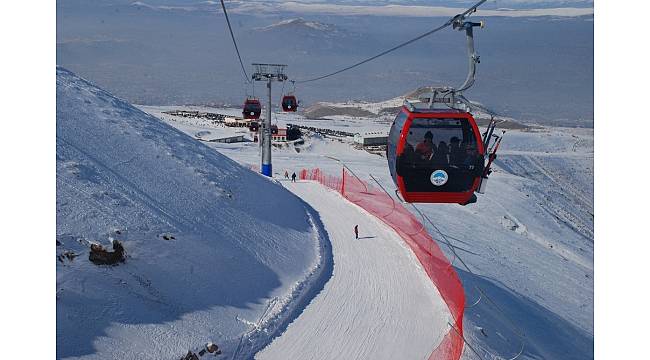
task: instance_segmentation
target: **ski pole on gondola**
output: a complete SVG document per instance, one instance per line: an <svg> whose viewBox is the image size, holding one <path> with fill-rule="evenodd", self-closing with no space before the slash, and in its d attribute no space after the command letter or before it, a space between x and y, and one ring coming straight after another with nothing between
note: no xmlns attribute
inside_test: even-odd
<svg viewBox="0 0 650 360"><path fill-rule="evenodd" d="M481 182L477 192L481 194L485 193L485 188L487 184L487 180L492 171L491 166L493 162L497 156L497 151L500 145L502 138L506 131L504 129L501 136L494 135L497 139L492 150L488 156L488 162L485 167L483 173L481 177Z"/></svg>
<svg viewBox="0 0 650 360"><path fill-rule="evenodd" d="M496 122L493 115L491 118L486 131L484 132L483 137L483 142L485 147L488 147L489 145L490 140L492 136L496 123Z"/></svg>

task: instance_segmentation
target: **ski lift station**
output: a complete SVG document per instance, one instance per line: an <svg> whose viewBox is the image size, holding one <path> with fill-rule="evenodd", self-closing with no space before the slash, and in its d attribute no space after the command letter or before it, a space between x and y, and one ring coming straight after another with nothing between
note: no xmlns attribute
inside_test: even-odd
<svg viewBox="0 0 650 360"><path fill-rule="evenodd" d="M241 117L225 116L224 119L224 125L230 127L249 127L253 121L254 120L242 118Z"/></svg>
<svg viewBox="0 0 650 360"><path fill-rule="evenodd" d="M387 145L388 139L388 132L377 131L379 132L367 132L362 134L357 132L354 136L354 143L358 145L363 147L368 146L378 146Z"/></svg>
<svg viewBox="0 0 650 360"><path fill-rule="evenodd" d="M279 128L275 125L272 125L271 130L271 142L288 142L287 129L285 128ZM258 135L258 125L257 123L248 129L253 133L253 141L257 143L259 138Z"/></svg>
<svg viewBox="0 0 650 360"><path fill-rule="evenodd" d="M287 140L287 129L285 128L279 128L274 134L272 131L272 141L277 142L286 142Z"/></svg>
<svg viewBox="0 0 650 360"><path fill-rule="evenodd" d="M236 143L243 142L247 141L244 136L245 135L235 135L237 136L233 136L215 139L214 140L210 140L210 142L227 143Z"/></svg>

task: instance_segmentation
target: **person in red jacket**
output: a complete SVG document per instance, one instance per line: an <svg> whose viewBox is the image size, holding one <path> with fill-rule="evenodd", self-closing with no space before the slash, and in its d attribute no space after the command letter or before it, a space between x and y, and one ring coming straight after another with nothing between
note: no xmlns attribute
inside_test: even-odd
<svg viewBox="0 0 650 360"><path fill-rule="evenodd" d="M419 154L423 160L430 160L432 157L435 150L434 145L432 141L433 135L431 131L427 131L424 136L424 140L416 145L415 152Z"/></svg>

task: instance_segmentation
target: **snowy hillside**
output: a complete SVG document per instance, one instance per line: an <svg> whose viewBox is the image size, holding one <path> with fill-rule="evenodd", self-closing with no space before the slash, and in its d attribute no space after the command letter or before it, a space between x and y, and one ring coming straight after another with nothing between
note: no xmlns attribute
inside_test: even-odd
<svg viewBox="0 0 650 360"><path fill-rule="evenodd" d="M378 102L357 101L335 102L318 102L304 109L303 114L307 119L321 120L331 119L338 120L363 119L382 124L392 123L393 120L402 107L405 99L417 99L421 93L429 89L421 87L400 96ZM500 128L511 129L525 129L528 127L511 118L500 116ZM483 111L474 110L473 114L479 126L485 126L489 123L490 115Z"/></svg>
<svg viewBox="0 0 650 360"><path fill-rule="evenodd" d="M57 358L178 359L190 349L197 351L208 342L215 342L223 351L225 357L249 357L265 345L287 325L322 286L329 274L323 270L330 256L326 251L329 241L317 214L301 200L277 184L250 171L170 126L99 89L62 68L57 68L56 181L57 243L56 299L57 313ZM96 243L110 249L114 240L122 242L127 254L125 262L114 265L95 265L89 261L89 244Z"/></svg>
<svg viewBox="0 0 650 360"><path fill-rule="evenodd" d="M594 340L594 229L593 184L594 164L593 129L541 127L509 131L505 135L486 194L480 195L477 203L467 206L443 204L422 204L418 206L445 235L471 270L467 272L445 245L440 244L461 277L469 306L465 312L465 334L471 345L481 353L481 358L512 358L523 347L522 359L592 359ZM350 138L333 139L306 132L304 142L310 146L299 149L286 148L273 150L273 159L276 176L303 168L319 167L327 174L340 174L342 165L331 158L339 158L359 176L371 183L370 173L392 194L395 188L387 169L386 158L353 147ZM340 115L328 120L312 120L298 114L275 113L272 121L280 126L287 123L346 131L350 133L387 130L391 123L374 119ZM195 119L174 118L161 112L175 107L140 107L190 135L204 130L235 133L240 130L227 128L213 129L204 127ZM253 143L226 144L208 143L211 147L241 163L254 164L259 162L258 145ZM374 111L392 105L395 100L379 103L350 103L341 105ZM261 355L284 343L290 348L297 347L301 339L289 345L290 341L279 337ZM427 229L434 239L442 240L442 235L428 223ZM464 359L478 359L466 346ZM218 111L236 113L239 109ZM487 295L482 296L477 287Z"/></svg>
<svg viewBox="0 0 650 360"><path fill-rule="evenodd" d="M327 34L335 33L340 31L337 27L331 24L328 24L315 21L309 21L302 18L294 18L281 21L267 26L253 29L261 32L276 31L303 32L319 32Z"/></svg>

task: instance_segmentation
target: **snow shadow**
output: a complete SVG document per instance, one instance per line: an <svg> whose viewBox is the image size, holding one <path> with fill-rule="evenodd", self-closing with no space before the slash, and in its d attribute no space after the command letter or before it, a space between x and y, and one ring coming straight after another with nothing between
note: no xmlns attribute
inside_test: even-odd
<svg viewBox="0 0 650 360"><path fill-rule="evenodd" d="M481 295L477 288L478 286L487 296L482 296L480 303L465 309L464 333L470 344L478 351L482 358L493 356L510 358L517 354L521 346L520 338L517 334L518 329L524 333L524 349L521 358L536 359L563 359L574 360L593 359L593 335L559 316L530 298L519 294L494 280L472 274L456 268L465 288L467 307L478 300ZM478 358L468 347L464 353L471 359ZM491 304L490 299L497 305Z"/></svg>
<svg viewBox="0 0 650 360"><path fill-rule="evenodd" d="M307 288L290 304L290 308L279 321L274 329L270 329L264 330L265 341L261 343L253 342L254 346L250 349L245 357L252 359L254 355L272 342L276 338L282 335L291 323L296 320L323 289L327 283L332 278L334 261L332 250L332 245L327 232L318 212L310 206L307 202L296 196L303 204L307 213L310 214L311 219L314 226L318 231L320 239L320 251L321 263L310 280L306 283Z"/></svg>
<svg viewBox="0 0 650 360"><path fill-rule="evenodd" d="M274 270L263 265L242 250L230 259L209 259L210 255L196 259L185 258L185 269L168 262L147 263L145 259L127 259L126 263L115 267L101 266L89 266L78 270L84 272L81 289L64 289L57 297L57 358L73 357L96 354L98 350L94 344L97 339L133 326L138 326L137 334L152 332L160 333L160 344L137 344L138 350L152 357L160 351L161 344L168 347L167 357L181 356L182 352L199 344L193 344L187 335L182 333L178 340L174 339L176 330L173 322L186 319L187 315L198 312L206 313L192 314L203 321L196 321L195 333L200 334L206 333L200 327L202 323L216 321L230 324L222 328L241 332L246 331L246 325L234 319L233 308L244 314L251 314L254 306L266 302L282 284ZM122 343L118 341L110 352L116 354L135 343ZM230 339L227 333L222 338L208 339L204 341L219 341L219 346ZM218 269L228 269L221 277ZM78 262L85 262L83 253ZM177 276L170 277L170 268ZM212 272L203 269L217 269Z"/></svg>
<svg viewBox="0 0 650 360"><path fill-rule="evenodd" d="M57 263L57 358L91 355L104 358L173 358L207 341L216 342L226 352L246 334L290 314L294 301L306 299L301 293L308 291L313 276L318 274L312 268L319 250L314 244L324 233L322 224L315 226L304 203L281 186L244 168L216 151L57 66L57 234L69 234L64 247L75 246L71 238L108 244L116 229L121 229L119 237L129 256L124 264L113 267L96 266L89 262L87 245L74 248L79 257L74 261ZM269 309L279 301L287 300L288 308ZM173 234L174 238L163 239L160 234ZM260 337L258 344L268 340L269 335Z"/></svg>

